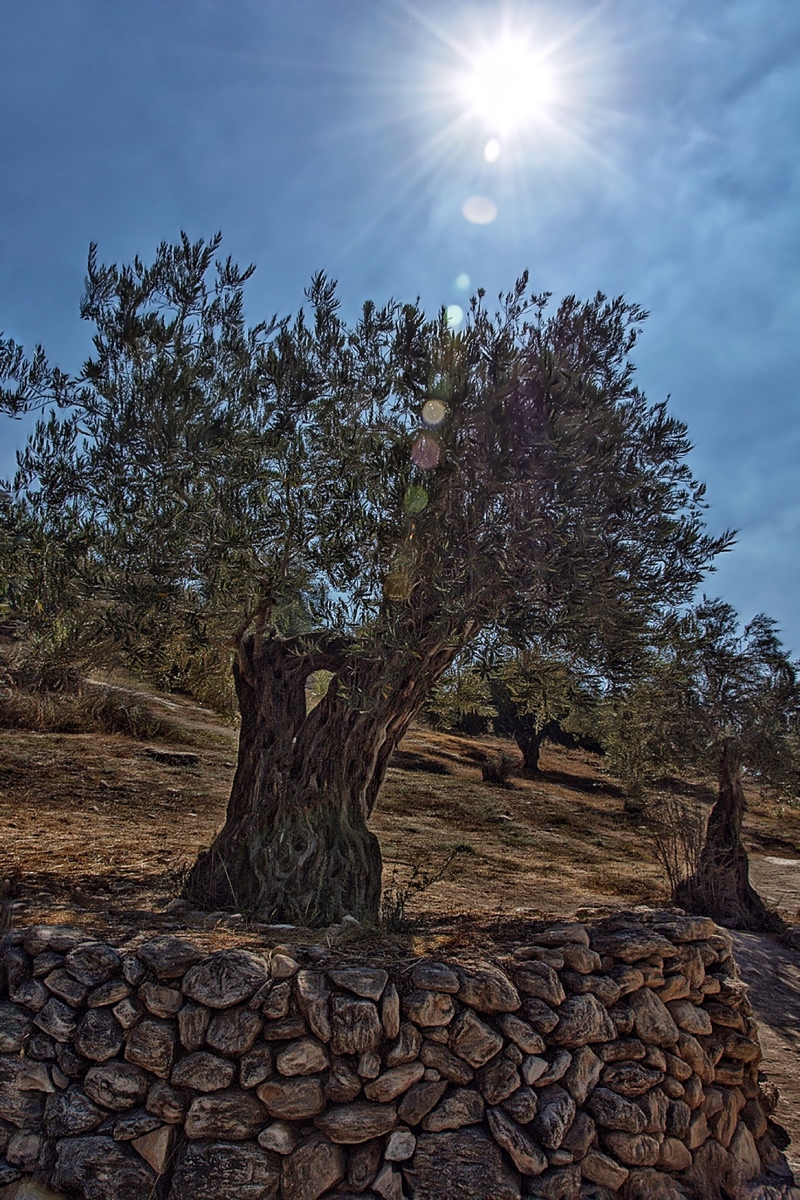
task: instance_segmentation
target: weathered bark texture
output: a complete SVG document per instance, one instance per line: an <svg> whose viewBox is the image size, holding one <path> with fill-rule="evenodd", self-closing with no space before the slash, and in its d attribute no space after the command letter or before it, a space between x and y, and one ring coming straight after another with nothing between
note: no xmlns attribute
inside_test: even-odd
<svg viewBox="0 0 800 1200"><path fill-rule="evenodd" d="M721 752L718 773L719 785L718 796L708 819L704 844L696 873L681 883L676 890L674 900L690 911L709 915L721 924L740 929L768 929L780 924L779 919L769 911L750 883L748 856L742 841L743 820L746 809L746 801L741 780L741 764L732 748L726 745Z"/></svg>
<svg viewBox="0 0 800 1200"><path fill-rule="evenodd" d="M349 913L361 920L374 920L379 910L382 864L378 841L367 825L392 754L426 695L418 673L382 690L375 681L386 677L386 663L345 657L333 640L318 639L312 647L298 639L260 638L257 633L243 640L233 671L241 715L238 761L224 826L209 850L200 855L184 888L188 899L206 909L234 909L271 921L310 925L329 924ZM305 687L309 674L322 668L336 672L325 697L307 714Z"/></svg>

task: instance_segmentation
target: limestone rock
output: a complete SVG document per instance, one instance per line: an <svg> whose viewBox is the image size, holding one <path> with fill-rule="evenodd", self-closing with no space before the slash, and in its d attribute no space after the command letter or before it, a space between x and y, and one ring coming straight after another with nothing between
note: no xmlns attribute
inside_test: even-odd
<svg viewBox="0 0 800 1200"><path fill-rule="evenodd" d="M64 969L60 968L53 971L45 977L44 983L49 991L60 1000L68 1004L76 1007L83 1003L88 991L88 986L75 978Z"/></svg>
<svg viewBox="0 0 800 1200"><path fill-rule="evenodd" d="M261 1012L271 1021L276 1021L288 1016L292 992L292 986L287 980L273 985L263 986L255 994L248 1003L249 1008L254 1009L258 1006L256 1000L261 999Z"/></svg>
<svg viewBox="0 0 800 1200"><path fill-rule="evenodd" d="M291 955L279 952L275 949L271 956L269 966L271 979L286 980L294 976L299 971L299 963Z"/></svg>
<svg viewBox="0 0 800 1200"><path fill-rule="evenodd" d="M294 1200L316 1200L345 1176L345 1154L341 1147L334 1144L321 1134L313 1134L283 1161L282 1186L283 1195Z"/></svg>
<svg viewBox="0 0 800 1200"><path fill-rule="evenodd" d="M604 1144L613 1156L627 1166L654 1166L658 1160L659 1150L659 1144L656 1138L645 1133L633 1134L618 1131L609 1131L604 1134Z"/></svg>
<svg viewBox="0 0 800 1200"><path fill-rule="evenodd" d="M130 1031L125 1049L125 1059L164 1079L169 1076L176 1047L177 1039L173 1023L154 1018L145 1018Z"/></svg>
<svg viewBox="0 0 800 1200"><path fill-rule="evenodd" d="M66 1137L58 1143L53 1182L54 1187L71 1195L78 1195L84 1200L139 1200L153 1193L157 1177L152 1169L140 1156L108 1137L94 1136L90 1137Z"/></svg>
<svg viewBox="0 0 800 1200"><path fill-rule="evenodd" d="M438 1106L425 1117L422 1123L423 1129L430 1132L438 1132L457 1129L482 1122L484 1115L484 1102L482 1097L475 1089L457 1088L445 1096Z"/></svg>
<svg viewBox="0 0 800 1200"><path fill-rule="evenodd" d="M401 1174L388 1162L381 1168L372 1184L372 1191L382 1200L404 1200L404 1194Z"/></svg>
<svg viewBox="0 0 800 1200"><path fill-rule="evenodd" d="M397 1037L400 1025L400 999L395 983L389 982L385 990L381 1001L380 1018L386 1037L390 1039Z"/></svg>
<svg viewBox="0 0 800 1200"><path fill-rule="evenodd" d="M155 1016L163 1018L170 1018L176 1016L183 1003L183 998L180 992L175 989L148 981L143 983L139 989L138 994L148 1011Z"/></svg>
<svg viewBox="0 0 800 1200"><path fill-rule="evenodd" d="M400 1027L397 1040L385 1053L385 1062L388 1067L398 1066L417 1060L422 1044L422 1036L416 1026L410 1022L404 1022Z"/></svg>
<svg viewBox="0 0 800 1200"><path fill-rule="evenodd" d="M413 1126L419 1124L426 1115L432 1110L442 1097L447 1087L445 1081L437 1082L432 1081L415 1083L404 1095L398 1107L398 1114L401 1120L407 1124Z"/></svg>
<svg viewBox="0 0 800 1200"><path fill-rule="evenodd" d="M307 1120L321 1112L326 1104L321 1079L317 1076L306 1076L288 1079L268 1080L257 1088L256 1093L271 1117L283 1120Z"/></svg>
<svg viewBox="0 0 800 1200"><path fill-rule="evenodd" d="M165 1125L158 1129L132 1140L130 1144L136 1151L151 1167L158 1176L162 1174L170 1160L175 1134L174 1127Z"/></svg>
<svg viewBox="0 0 800 1200"><path fill-rule="evenodd" d="M30 1036L31 1030L31 1023L29 1017L11 1004L0 1003L0 1053L16 1054L22 1049Z"/></svg>
<svg viewBox="0 0 800 1200"><path fill-rule="evenodd" d="M33 1132L38 1132L42 1127L45 1099L41 1092L26 1092L19 1089L12 1083L0 1083L0 1120ZM47 1099L55 1099L54 1095Z"/></svg>
<svg viewBox="0 0 800 1200"><path fill-rule="evenodd" d="M539 1034L546 1036L558 1025L559 1015L543 1001L534 997L528 997L523 1001L520 1013Z"/></svg>
<svg viewBox="0 0 800 1200"><path fill-rule="evenodd" d="M137 1108L127 1112L116 1120L113 1126L113 1136L116 1141L130 1141L158 1129L162 1124L160 1118L147 1112L144 1108Z"/></svg>
<svg viewBox="0 0 800 1200"><path fill-rule="evenodd" d="M591 1043L611 1040L616 1034L606 1010L593 994L572 995L560 1006L558 1023L551 1036L551 1040L558 1045L575 1048Z"/></svg>
<svg viewBox="0 0 800 1200"><path fill-rule="evenodd" d="M111 1011L105 1008L98 1008L87 1011L77 1027L74 1040L75 1048L85 1057L96 1062L104 1062L114 1057L122 1049L124 1032Z"/></svg>
<svg viewBox="0 0 800 1200"><path fill-rule="evenodd" d="M300 970L296 976L295 985L297 1003L311 1030L322 1043L330 1042L332 1034L329 1012L329 1002L330 992L323 972L314 970Z"/></svg>
<svg viewBox="0 0 800 1200"><path fill-rule="evenodd" d="M710 1035L712 1031L711 1019L704 1009L693 1004L687 999L676 999L669 1002L667 1006L669 1012L678 1027L693 1035Z"/></svg>
<svg viewBox="0 0 800 1200"><path fill-rule="evenodd" d="M677 1055L687 1063L703 1084L707 1085L714 1082L715 1068L704 1049L694 1036L681 1030L679 1035L676 1050Z"/></svg>
<svg viewBox="0 0 800 1200"><path fill-rule="evenodd" d="M572 1063L572 1055L570 1051L565 1049L561 1049L550 1055L546 1069L536 1080L537 1086L542 1087L560 1081L566 1074Z"/></svg>
<svg viewBox="0 0 800 1200"><path fill-rule="evenodd" d="M654 955L665 957L675 956L675 946L660 934L637 925L610 932L596 932L592 938L592 948L600 954L609 956L625 963L631 964Z"/></svg>
<svg viewBox="0 0 800 1200"><path fill-rule="evenodd" d="M262 1031L263 1021L257 1014L244 1005L216 1012L212 1015L206 1031L205 1040L210 1047L227 1056L238 1057L250 1049Z"/></svg>
<svg viewBox="0 0 800 1200"><path fill-rule="evenodd" d="M91 1067L84 1080L83 1085L88 1096L97 1103L115 1112L123 1111L142 1103L145 1099L152 1080L140 1067L130 1063L117 1061Z"/></svg>
<svg viewBox="0 0 800 1200"><path fill-rule="evenodd" d="M62 1043L67 1043L74 1037L76 1022L74 1010L54 997L39 1011L34 1019L34 1024L56 1041Z"/></svg>
<svg viewBox="0 0 800 1200"><path fill-rule="evenodd" d="M398 1112L394 1105L359 1102L354 1104L331 1107L315 1119L315 1125L334 1142L342 1144L357 1144L389 1133L397 1124Z"/></svg>
<svg viewBox="0 0 800 1200"><path fill-rule="evenodd" d="M416 1145L416 1137L409 1128L396 1128L388 1137L384 1154L386 1161L391 1162L404 1162L413 1156Z"/></svg>
<svg viewBox="0 0 800 1200"><path fill-rule="evenodd" d="M261 1039L265 1041L289 1041L304 1037L309 1031L303 1016L293 1014L280 1019L266 1021L261 1032Z"/></svg>
<svg viewBox="0 0 800 1200"><path fill-rule="evenodd" d="M621 1192L622 1200L685 1200L686 1192L680 1185L667 1174L651 1168L633 1168ZM709 1192L702 1192L703 1200L712 1200Z"/></svg>
<svg viewBox="0 0 800 1200"><path fill-rule="evenodd" d="M535 923L531 926L532 937L534 929L536 942L544 947L561 947L567 944L576 944L588 947L590 943L590 937L586 926L578 922L570 921L568 922L549 922L540 926Z"/></svg>
<svg viewBox="0 0 800 1200"><path fill-rule="evenodd" d="M499 1033L482 1021L469 1009L464 1009L453 1024L449 1040L449 1049L475 1069L481 1067L503 1047L503 1040Z"/></svg>
<svg viewBox="0 0 800 1200"><path fill-rule="evenodd" d="M612 1089L629 1098L640 1096L663 1081L664 1077L664 1072L648 1068L639 1061L624 1061L610 1063L603 1068L601 1078L603 1085Z"/></svg>
<svg viewBox="0 0 800 1200"><path fill-rule="evenodd" d="M182 990L190 999L214 1009L230 1008L249 999L257 989L263 985L269 977L268 965L262 957L244 950L222 950L191 967L184 978Z"/></svg>
<svg viewBox="0 0 800 1200"><path fill-rule="evenodd" d="M36 956L49 952L54 952L62 954L73 949L81 943L89 940L87 934L81 929L65 926L57 926L35 925L27 928L23 935L23 944L26 951L29 955Z"/></svg>
<svg viewBox="0 0 800 1200"><path fill-rule="evenodd" d="M297 1126L281 1121L274 1121L263 1129L258 1136L258 1142L264 1149L273 1151L283 1156L291 1154L296 1147L298 1134Z"/></svg>
<svg viewBox="0 0 800 1200"><path fill-rule="evenodd" d="M579 1167L575 1165L560 1165L547 1170L540 1176L526 1185L526 1194L533 1200L577 1200L580 1194L581 1176Z"/></svg>
<svg viewBox="0 0 800 1200"><path fill-rule="evenodd" d="M596 1086L603 1067L602 1061L587 1045L575 1051L572 1055L571 1062L564 1076L564 1085L578 1105L583 1104L591 1090Z"/></svg>
<svg viewBox="0 0 800 1200"><path fill-rule="evenodd" d="M380 1103L388 1103L407 1091L409 1087L421 1080L425 1069L423 1064L418 1061L391 1068L364 1086L364 1091L368 1100Z"/></svg>
<svg viewBox="0 0 800 1200"><path fill-rule="evenodd" d="M665 1171L676 1172L688 1169L692 1163L692 1154L683 1141L673 1137L665 1137L660 1147L658 1159L656 1165Z"/></svg>
<svg viewBox="0 0 800 1200"><path fill-rule="evenodd" d="M451 995L443 992L437 992L422 990L415 990L405 996L402 1002L403 1009L408 1019L418 1025L423 1027L444 1026L451 1022L455 1013L455 1006Z"/></svg>
<svg viewBox="0 0 800 1200"><path fill-rule="evenodd" d="M583 1159L596 1140L596 1127L591 1118L585 1110L579 1109L563 1141L560 1149L571 1154L574 1161L579 1162Z"/></svg>
<svg viewBox="0 0 800 1200"><path fill-rule="evenodd" d="M520 1200L520 1177L505 1164L499 1146L482 1128L465 1128L460 1130L440 1133L423 1133L418 1137L416 1149L410 1166L404 1172L410 1184L414 1200L442 1200L442 1180L447 1179L447 1200L473 1200L477 1197L490 1197L494 1200Z"/></svg>
<svg viewBox="0 0 800 1200"><path fill-rule="evenodd" d="M488 1108L487 1118L494 1139L509 1155L517 1168L524 1176L539 1176L547 1168L548 1162L547 1157L534 1139L500 1108Z"/></svg>
<svg viewBox="0 0 800 1200"><path fill-rule="evenodd" d="M187 1142L178 1159L169 1196L171 1200L234 1200L277 1200L280 1193L280 1169L273 1155L257 1145L225 1142ZM143 1200L141 1195L134 1200Z"/></svg>
<svg viewBox="0 0 800 1200"><path fill-rule="evenodd" d="M329 1056L323 1044L316 1039L311 1037L287 1044L277 1053L275 1062L278 1072L284 1076L303 1076L317 1074L325 1069L329 1064Z"/></svg>
<svg viewBox="0 0 800 1200"><path fill-rule="evenodd" d="M157 1116L164 1122L170 1124L181 1124L184 1119L188 1105L186 1093L174 1087L165 1080L158 1080L150 1089L147 1096L145 1106L146 1110L153 1115Z"/></svg>
<svg viewBox="0 0 800 1200"><path fill-rule="evenodd" d="M522 1086L522 1079L513 1060L504 1053L499 1055L477 1071L476 1076L476 1083L487 1104L495 1106L508 1097Z"/></svg>
<svg viewBox="0 0 800 1200"><path fill-rule="evenodd" d="M474 1076L473 1069L459 1057L453 1054L448 1048L425 1039L418 1055L425 1067L438 1071L440 1075L450 1081L460 1085L465 1085L471 1082Z"/></svg>
<svg viewBox="0 0 800 1200"><path fill-rule="evenodd" d="M583 1177L613 1191L618 1190L625 1182L629 1174L629 1170L608 1156L597 1150L593 1150L588 1152L581 1162L580 1167Z"/></svg>
<svg viewBox="0 0 800 1200"><path fill-rule="evenodd" d="M555 1150L559 1148L575 1116L576 1110L575 1102L566 1090L556 1084L542 1089L538 1095L538 1111L531 1128L534 1134L544 1147L550 1150Z"/></svg>
<svg viewBox="0 0 800 1200"><path fill-rule="evenodd" d="M503 1108L509 1116L519 1124L529 1124L535 1117L538 1107L538 1099L536 1091L530 1087L522 1087L501 1103Z"/></svg>
<svg viewBox="0 0 800 1200"><path fill-rule="evenodd" d="M198 1097L191 1103L184 1124L184 1130L187 1138L198 1139L208 1138L238 1141L256 1137L266 1122L265 1109L252 1093L238 1090L216 1092Z"/></svg>
<svg viewBox="0 0 800 1200"><path fill-rule="evenodd" d="M230 1088L236 1072L236 1063L205 1051L196 1051L183 1058L173 1069L171 1075L172 1084L179 1087L188 1087L204 1093Z"/></svg>
<svg viewBox="0 0 800 1200"><path fill-rule="evenodd" d="M539 1056L530 1055L526 1057L520 1067L520 1071L525 1084L530 1086L538 1082L548 1071L550 1065L547 1060Z"/></svg>
<svg viewBox="0 0 800 1200"><path fill-rule="evenodd" d="M662 1046L672 1046L679 1042L680 1033L669 1011L661 1000L648 988L644 988L632 993L626 998L628 1006L633 1010L636 1035L642 1042Z"/></svg>
<svg viewBox="0 0 800 1200"><path fill-rule="evenodd" d="M193 945L175 936L167 934L157 936L143 943L136 952L138 957L160 980L181 978L188 969L206 957L205 952Z"/></svg>
<svg viewBox="0 0 800 1200"><path fill-rule="evenodd" d="M126 997L113 1006L111 1010L119 1024L126 1030L133 1027L141 1019L144 1014L144 1010L137 1000L132 997Z"/></svg>
<svg viewBox="0 0 800 1200"><path fill-rule="evenodd" d="M512 1014L505 1014L499 1018L498 1024L506 1038L512 1041L526 1054L541 1054L545 1048L545 1042L541 1035L526 1021Z"/></svg>
<svg viewBox="0 0 800 1200"><path fill-rule="evenodd" d="M377 1138L358 1144L349 1154L347 1169L347 1183L357 1193L363 1193L364 1189L371 1185L375 1178L381 1165L383 1144L383 1139Z"/></svg>
<svg viewBox="0 0 800 1200"><path fill-rule="evenodd" d="M56 1138L72 1137L95 1130L107 1116L107 1112L99 1107L76 1085L65 1091L48 1096L45 1108L45 1127L48 1137Z"/></svg>
<svg viewBox="0 0 800 1200"><path fill-rule="evenodd" d="M75 947L66 954L64 962L65 969L76 979L85 985L93 987L105 982L121 969L121 958L115 949L101 942L86 941Z"/></svg>
<svg viewBox="0 0 800 1200"><path fill-rule="evenodd" d="M477 1011L486 1014L515 1012L520 1007L521 1001L518 990L500 969L490 964L482 964L478 966L466 968L459 967L456 972L459 980L458 999Z"/></svg>
<svg viewBox="0 0 800 1200"><path fill-rule="evenodd" d="M618 1130L633 1134L644 1132L646 1123L645 1113L638 1105L608 1089L600 1087L594 1090L587 1101L586 1106L597 1124L607 1129Z"/></svg>
<svg viewBox="0 0 800 1200"><path fill-rule="evenodd" d="M183 1047L190 1051L198 1050L204 1043L206 1030L207 1030L211 1015L208 1009L201 1005L190 1002L184 1005L177 1014L180 1041Z"/></svg>
<svg viewBox="0 0 800 1200"><path fill-rule="evenodd" d="M343 988L362 998L377 1002L381 997L388 981L388 973L383 969L368 967L349 967L329 971L328 976L336 986Z"/></svg>
<svg viewBox="0 0 800 1200"><path fill-rule="evenodd" d="M556 1007L564 1001L565 993L558 976L554 969L543 962L532 961L519 968L514 973L514 980L517 988L527 996L541 1000L550 1006Z"/></svg>
<svg viewBox="0 0 800 1200"><path fill-rule="evenodd" d="M459 989L460 983L458 974L454 970L443 963L427 960L421 960L415 964L411 978L415 988L455 994Z"/></svg>
<svg viewBox="0 0 800 1200"><path fill-rule="evenodd" d="M345 1059L336 1057L332 1062L325 1088L326 1097L336 1103L349 1103L357 1097L361 1090L362 1082L358 1075L353 1071Z"/></svg>
<svg viewBox="0 0 800 1200"><path fill-rule="evenodd" d="M331 1048L335 1054L358 1054L377 1048L383 1036L383 1028L374 1003L368 1000L353 1000L340 996L333 996L331 1003L331 1019L332 1031Z"/></svg>
<svg viewBox="0 0 800 1200"><path fill-rule="evenodd" d="M113 979L99 985L90 991L87 997L88 1007L95 1008L115 1005L130 996L132 987L123 979Z"/></svg>

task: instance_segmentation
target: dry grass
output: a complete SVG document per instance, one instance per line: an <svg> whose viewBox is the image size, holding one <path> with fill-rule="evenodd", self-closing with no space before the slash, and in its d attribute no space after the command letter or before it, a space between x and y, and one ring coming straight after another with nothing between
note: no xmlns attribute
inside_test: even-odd
<svg viewBox="0 0 800 1200"><path fill-rule="evenodd" d="M19 876L17 919L34 920L56 912L126 924L156 920L175 923L163 906L179 892L181 874L222 824L235 763L237 733L185 698L157 696L130 680L95 681L93 696L114 696L113 708L141 713L139 729L200 750L199 767L169 767L150 759L130 730L109 732L100 720L93 732L42 732L18 727L2 729L3 754L0 758L0 834L3 846L2 876ZM512 778L509 788L489 787L480 776L486 756L509 752L510 743L496 738L460 737L420 727L411 730L394 758L373 823L383 849L387 882L399 895L420 872L434 875L456 847L461 849L442 879L408 895L407 914L416 917L419 927L562 913L617 904L667 900L666 881L650 849L647 828L624 815L621 793L603 774L600 760L587 752L545 747L541 779ZM791 855L800 848L800 811L758 798L749 825L750 841L767 853Z"/></svg>

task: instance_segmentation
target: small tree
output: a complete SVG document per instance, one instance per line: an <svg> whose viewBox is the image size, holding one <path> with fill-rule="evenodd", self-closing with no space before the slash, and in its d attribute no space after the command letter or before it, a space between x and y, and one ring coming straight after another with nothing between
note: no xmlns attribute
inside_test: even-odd
<svg viewBox="0 0 800 1200"><path fill-rule="evenodd" d="M368 826L392 752L439 677L482 629L497 628L512 642L568 625L575 640L603 644L615 629L645 620L663 604L685 601L729 535L715 540L702 530L703 491L688 471L686 428L636 390L629 356L646 313L621 299L565 300L550 314L547 295L531 295L524 275L492 314L477 294L464 332L452 333L442 312L429 321L415 305L367 303L352 325L340 318L334 285L319 275L308 291L310 315L245 327L242 292L250 271L214 259L220 239L193 244L184 236L178 245L161 245L152 266L100 267L92 247L82 316L95 324L94 352L81 373L74 412L51 434L41 425L22 461L16 491L42 522L66 498L91 536L103 611L139 619L183 605L232 639L241 728L238 763L224 828L190 873L188 894L213 908L237 905L271 919L316 922L378 913L381 863L377 840ZM325 696L307 712L305 681L321 669L332 673Z"/></svg>
<svg viewBox="0 0 800 1200"><path fill-rule="evenodd" d="M694 869L675 889L675 900L693 910L706 912L723 923L742 928L760 928L771 924L771 917L749 881L749 865L741 834L746 806L743 779L796 799L800 785L800 688L797 663L791 662L777 635L775 622L761 614L741 630L735 610L721 599L706 600L683 619L670 625L641 680L609 705L604 725L610 765L640 794L662 774L686 768L717 776L718 794L707 823L704 842Z"/></svg>

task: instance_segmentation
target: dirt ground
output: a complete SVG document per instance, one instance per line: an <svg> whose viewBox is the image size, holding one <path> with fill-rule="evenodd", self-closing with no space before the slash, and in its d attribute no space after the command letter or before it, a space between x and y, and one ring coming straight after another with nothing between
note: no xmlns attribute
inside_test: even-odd
<svg viewBox="0 0 800 1200"><path fill-rule="evenodd" d="M539 780L512 779L511 788L490 787L481 780L480 760L487 752L510 744L491 738L460 737L420 727L412 729L395 755L373 823L385 858L384 890L388 915L414 917L413 927L396 944L398 954L470 936L485 939L526 918L591 912L635 903L665 904L667 882L655 858L648 826L624 815L622 791L603 774L601 759L584 752L546 746ZM267 936L267 930L221 913L187 920L169 904L178 896L184 871L221 825L235 765L236 732L190 701L174 696L149 699L173 723L180 750L195 750L197 765L168 765L148 755L148 748L171 748L165 741L144 743L122 735L37 733L22 729L0 729L0 838L3 877L10 880L14 923L45 921L82 923L122 943L156 929L191 930L193 938L212 947ZM782 1091L779 1118L794 1137L788 1154L800 1170L800 923L797 949L757 935L737 935L737 952L763 1029L764 1069ZM780 805L753 795L747 829L754 884L788 921L800 922L800 808ZM705 795L697 783L685 786L687 796Z"/></svg>

